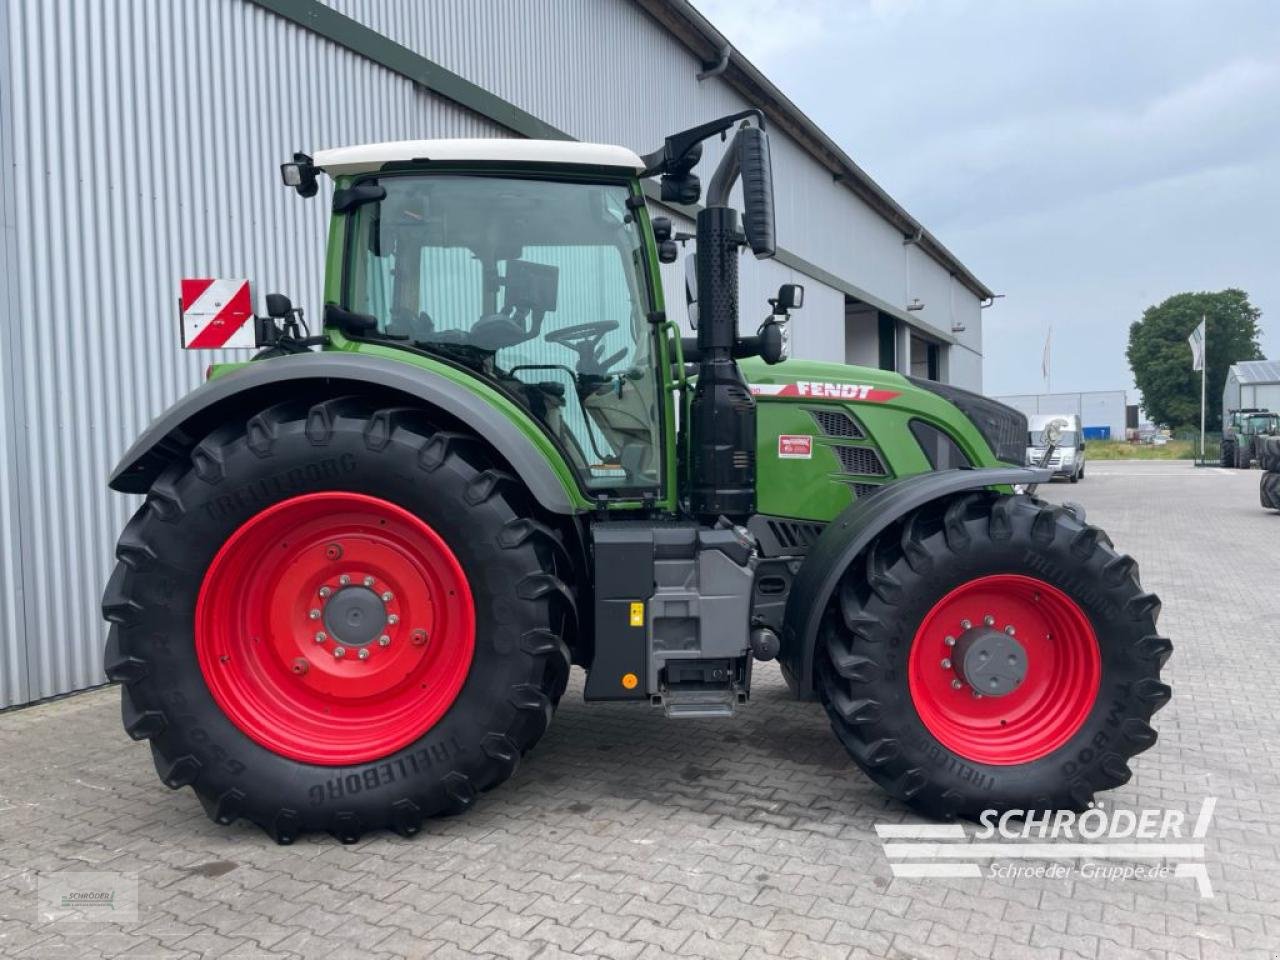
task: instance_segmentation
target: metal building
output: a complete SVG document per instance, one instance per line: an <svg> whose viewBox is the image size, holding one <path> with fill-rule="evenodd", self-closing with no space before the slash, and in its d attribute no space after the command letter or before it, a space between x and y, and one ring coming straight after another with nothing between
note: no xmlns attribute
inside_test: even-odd
<svg viewBox="0 0 1280 960"><path fill-rule="evenodd" d="M1079 415L1085 438L1122 440L1126 439L1126 392L1122 390L1000 396L995 398L1027 415Z"/></svg>
<svg viewBox="0 0 1280 960"><path fill-rule="evenodd" d="M433 137L515 136L595 140L651 151L667 133L752 105L765 109L773 134L779 254L743 270L744 317L766 312L765 299L783 280L804 282L808 300L792 331L794 354L885 366L981 389L981 305L991 294L936 238L894 201L684 0L213 0L22 0L0 4L0 236L0 396L0 450L0 708L99 683L104 632L97 609L116 536L136 504L104 489L110 467L149 420L198 383L213 355L178 350L175 310L178 277L251 277L260 294L278 289L318 316L327 203L301 201L278 183L277 165L294 151L371 141ZM672 314L682 316L682 274L675 264L664 277ZM718 160L718 145L707 150L706 170Z"/></svg>
<svg viewBox="0 0 1280 960"><path fill-rule="evenodd" d="M1229 411L1250 408L1280 411L1280 361L1240 361L1229 368L1224 387L1222 407L1224 419Z"/></svg>

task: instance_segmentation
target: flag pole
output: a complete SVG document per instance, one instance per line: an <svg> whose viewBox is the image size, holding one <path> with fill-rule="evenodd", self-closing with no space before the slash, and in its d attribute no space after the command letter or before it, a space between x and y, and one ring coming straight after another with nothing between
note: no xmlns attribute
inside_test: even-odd
<svg viewBox="0 0 1280 960"><path fill-rule="evenodd" d="M1201 401L1201 419L1200 444L1201 460L1204 461L1206 457L1205 435L1206 397L1207 358L1207 317L1202 314L1202 327L1204 331L1202 344L1203 358L1201 365L1202 380Z"/></svg>

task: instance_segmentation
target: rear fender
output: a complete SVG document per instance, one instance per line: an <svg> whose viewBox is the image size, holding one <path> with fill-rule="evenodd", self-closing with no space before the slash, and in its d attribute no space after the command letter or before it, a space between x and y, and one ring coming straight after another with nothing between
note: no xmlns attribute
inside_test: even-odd
<svg viewBox="0 0 1280 960"><path fill-rule="evenodd" d="M815 698L814 656L820 622L844 572L870 545L878 535L903 516L935 500L951 497L962 492L1016 484L1029 485L1048 481L1052 473L1046 470L1012 467L983 469L958 469L919 474L884 485L875 494L858 499L827 525L812 547L792 584L786 607L779 660L791 691L803 699Z"/></svg>
<svg viewBox="0 0 1280 960"><path fill-rule="evenodd" d="M110 476L109 487L121 493L146 493L165 466L186 455L210 431L229 419L290 397L305 396L309 383L321 398L372 391L402 395L407 400L436 408L468 426L501 456L544 508L559 515L584 511L583 499L557 474L549 457L518 425L482 396L449 379L422 367L374 356L333 351L290 356L253 363L201 385L156 419L132 446Z"/></svg>

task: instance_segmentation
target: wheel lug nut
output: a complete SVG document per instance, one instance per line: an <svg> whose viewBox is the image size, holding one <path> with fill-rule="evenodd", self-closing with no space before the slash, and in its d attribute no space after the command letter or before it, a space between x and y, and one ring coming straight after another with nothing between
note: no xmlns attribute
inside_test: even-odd
<svg viewBox="0 0 1280 960"><path fill-rule="evenodd" d="M339 584L345 586L350 584L351 579L349 575L344 574L339 577Z"/></svg>
<svg viewBox="0 0 1280 960"><path fill-rule="evenodd" d="M971 629L972 625L971 621L967 619L963 619L959 622L962 630L967 630Z"/></svg>
<svg viewBox="0 0 1280 960"><path fill-rule="evenodd" d="M399 620L398 615L394 614L390 614L387 618L387 622L392 625L398 624Z"/></svg>
<svg viewBox="0 0 1280 960"><path fill-rule="evenodd" d="M1014 625L1008 625L1005 629L1005 633L1010 636L1014 636L1016 632Z"/></svg>
<svg viewBox="0 0 1280 960"><path fill-rule="evenodd" d="M953 680L951 684L953 689L960 689L963 685L961 681L958 678Z"/></svg>
<svg viewBox="0 0 1280 960"><path fill-rule="evenodd" d="M974 699L981 699L983 695L979 691L975 689L971 691Z"/></svg>
<svg viewBox="0 0 1280 960"><path fill-rule="evenodd" d="M995 621L995 617L989 614L984 617L984 624L989 627L994 625Z"/></svg>
<svg viewBox="0 0 1280 960"><path fill-rule="evenodd" d="M371 587L374 585L375 581L374 577L370 576L365 576L363 579L363 585L366 587Z"/></svg>
<svg viewBox="0 0 1280 960"><path fill-rule="evenodd" d="M385 647L390 644L390 637L384 634L378 638L378 642L379 646Z"/></svg>
<svg viewBox="0 0 1280 960"><path fill-rule="evenodd" d="M314 637L314 641L318 644L322 644L326 642L327 638L327 634L323 631L318 631Z"/></svg>
<svg viewBox="0 0 1280 960"><path fill-rule="evenodd" d="M310 610L308 615L310 619L314 620L318 620L321 615L321 611L314 608Z"/></svg>
<svg viewBox="0 0 1280 960"><path fill-rule="evenodd" d="M361 648L358 652L358 658L361 660L367 660L370 655L370 651L366 648Z"/></svg>
<svg viewBox="0 0 1280 960"><path fill-rule="evenodd" d="M318 592L319 596L326 599L332 594L332 590L329 586L325 585L320 588Z"/></svg>
<svg viewBox="0 0 1280 960"><path fill-rule="evenodd" d="M947 646L954 646L956 643L956 638L953 636L947 635L944 640L944 644Z"/></svg>
<svg viewBox="0 0 1280 960"><path fill-rule="evenodd" d="M941 659L941 665L943 669L950 669L952 665L952 661L948 658Z"/></svg>
<svg viewBox="0 0 1280 960"><path fill-rule="evenodd" d="M381 599L385 602L389 602L393 599L393 595L391 591L386 591L381 594Z"/></svg>
<svg viewBox="0 0 1280 960"><path fill-rule="evenodd" d="M346 652L345 647L339 646L334 648L333 653L333 657L340 659L345 657Z"/></svg>

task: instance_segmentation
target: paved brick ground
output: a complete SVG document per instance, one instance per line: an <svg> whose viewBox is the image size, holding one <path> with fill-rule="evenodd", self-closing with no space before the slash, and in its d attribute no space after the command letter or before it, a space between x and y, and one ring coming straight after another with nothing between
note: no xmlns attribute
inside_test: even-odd
<svg viewBox="0 0 1280 960"><path fill-rule="evenodd" d="M914 819L858 774L835 742L817 706L789 701L775 669L760 670L752 704L731 723L669 722L645 707L584 706L571 690L548 737L515 778L463 819L438 822L414 841L379 835L347 848L323 836L278 848L252 827L211 825L189 791L169 792L154 777L147 750L120 732L116 692L111 688L0 716L0 955L5 957L346 956L652 957L1139 958L1280 956L1280 722L1275 693L1280 640L1280 517L1257 507L1257 471L1246 474L1162 464L1095 463L1081 486L1054 485L1049 498L1078 500L1141 565L1144 581L1165 599L1162 627L1179 645L1166 673L1176 697L1157 719L1163 739L1137 761L1134 781L1106 798L1113 806L1196 809L1207 794L1221 798L1206 844L1215 898L1202 900L1191 880L894 880L872 824ZM69 870L123 872L140 878L139 921L82 925L37 920L36 877Z"/></svg>

